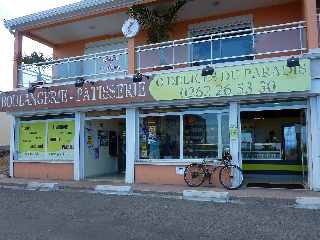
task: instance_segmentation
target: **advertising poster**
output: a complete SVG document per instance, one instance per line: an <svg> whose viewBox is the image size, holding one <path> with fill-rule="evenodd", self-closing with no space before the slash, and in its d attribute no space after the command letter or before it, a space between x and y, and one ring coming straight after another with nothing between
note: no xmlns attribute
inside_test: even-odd
<svg viewBox="0 0 320 240"><path fill-rule="evenodd" d="M45 140L46 132L46 123L44 122L34 122L30 123L21 123L19 131L19 157L18 155L19 160L45 160L46 151L45 146L46 138Z"/></svg>
<svg viewBox="0 0 320 240"><path fill-rule="evenodd" d="M52 121L48 122L48 159L51 160L73 160L74 156L74 143L75 129L75 125L74 121Z"/></svg>
<svg viewBox="0 0 320 240"><path fill-rule="evenodd" d="M95 160L99 160L100 156L99 139L98 132L96 129L92 128L86 128L85 135L85 137L88 149L88 153L91 157L91 158Z"/></svg>

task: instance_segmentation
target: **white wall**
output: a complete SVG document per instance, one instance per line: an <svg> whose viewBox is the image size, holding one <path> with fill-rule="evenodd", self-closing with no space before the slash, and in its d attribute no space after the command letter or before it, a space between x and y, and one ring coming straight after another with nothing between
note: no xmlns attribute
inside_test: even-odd
<svg viewBox="0 0 320 240"><path fill-rule="evenodd" d="M10 119L8 115L6 113L0 112L0 146L9 146L10 138Z"/></svg>
<svg viewBox="0 0 320 240"><path fill-rule="evenodd" d="M98 130L108 131L115 131L119 136L119 125L118 127L119 120L116 119L112 120L96 120L86 121L85 126L85 152L84 167L85 177L92 177L107 174L118 173L118 158L110 156L109 151L109 146L100 146L97 139L98 135ZM91 129L90 133L93 137L94 146L93 148L89 148L87 143L89 134L87 129ZM95 155L94 150L97 146L99 149L99 158L96 158Z"/></svg>

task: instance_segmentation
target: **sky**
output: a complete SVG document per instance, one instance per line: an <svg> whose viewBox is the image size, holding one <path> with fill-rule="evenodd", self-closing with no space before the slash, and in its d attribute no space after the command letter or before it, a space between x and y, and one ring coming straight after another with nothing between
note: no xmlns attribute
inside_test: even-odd
<svg viewBox="0 0 320 240"><path fill-rule="evenodd" d="M2 57L0 59L0 69L2 77L0 79L0 91L7 91L12 89L12 81L13 51L14 39L12 34L5 28L3 23L3 19L10 19L26 15L40 11L64 5L70 3L79 1L77 0L0 0L0 52ZM22 51L23 55L32 53L33 51L42 52L47 56L52 56L52 50L44 45L27 38L23 38Z"/></svg>

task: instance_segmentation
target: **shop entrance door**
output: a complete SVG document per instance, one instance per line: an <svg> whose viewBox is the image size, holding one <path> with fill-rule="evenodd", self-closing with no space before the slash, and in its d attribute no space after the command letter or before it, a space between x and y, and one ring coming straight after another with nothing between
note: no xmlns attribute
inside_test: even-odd
<svg viewBox="0 0 320 240"><path fill-rule="evenodd" d="M111 119L94 119L85 121L84 138L85 136L84 147L84 175L86 179L117 182L124 182L126 166L126 132L125 119L121 118L113 118Z"/></svg>
<svg viewBox="0 0 320 240"><path fill-rule="evenodd" d="M307 149L306 145L307 139L305 113L305 109L287 109L283 110L247 111L241 111L241 151L244 171L249 186L281 187L294 188L302 188L306 182L306 172L307 166L306 157Z"/></svg>

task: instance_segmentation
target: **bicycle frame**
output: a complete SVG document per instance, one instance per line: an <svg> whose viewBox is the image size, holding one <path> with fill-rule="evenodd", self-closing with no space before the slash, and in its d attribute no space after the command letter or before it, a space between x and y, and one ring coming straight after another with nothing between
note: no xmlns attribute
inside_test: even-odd
<svg viewBox="0 0 320 240"><path fill-rule="evenodd" d="M209 162L206 158L204 159L203 160L201 164L204 167L205 171L205 178L208 178L209 182L209 184L212 184L211 177L212 179L212 176L216 171L219 167L223 166L227 166L230 162L228 160L224 159L219 160L220 163L223 163L220 165L209 165L208 162Z"/></svg>

